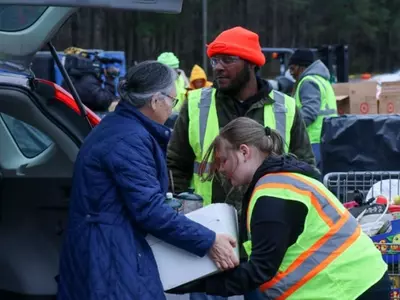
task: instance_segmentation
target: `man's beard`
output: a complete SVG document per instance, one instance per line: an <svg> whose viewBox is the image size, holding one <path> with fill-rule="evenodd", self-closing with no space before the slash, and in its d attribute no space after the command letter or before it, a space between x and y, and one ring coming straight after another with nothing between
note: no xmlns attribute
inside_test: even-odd
<svg viewBox="0 0 400 300"><path fill-rule="evenodd" d="M250 78L250 69L248 66L244 66L242 70L238 73L236 78L232 79L231 83L228 87L220 88L217 82L218 90L219 90L227 94L234 95L238 94L243 87L249 82Z"/></svg>

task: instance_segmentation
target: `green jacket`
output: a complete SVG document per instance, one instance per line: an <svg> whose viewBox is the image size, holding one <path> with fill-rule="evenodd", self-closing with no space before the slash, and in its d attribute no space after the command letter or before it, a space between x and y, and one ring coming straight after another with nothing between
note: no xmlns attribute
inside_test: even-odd
<svg viewBox="0 0 400 300"><path fill-rule="evenodd" d="M167 156L168 167L172 172L174 184L175 192L179 193L187 190L190 185L191 178L193 173L193 167L195 155L189 143L188 134L188 106L186 101L182 107L178 118L168 147ZM260 81L258 86L261 86L259 93L251 97L242 103L221 92L217 91L216 96L216 103L219 120L219 124L221 128L237 117L244 116L251 118L263 124L264 112L263 108L265 104L269 104L273 101L268 95L271 90L270 85L264 81ZM306 128L300 113L297 109L291 133L290 152L294 154L301 160L315 166L315 161ZM212 194L213 196L212 203L225 202L234 205L240 214L242 198L245 191L232 190L232 186L227 181L219 180L214 180Z"/></svg>

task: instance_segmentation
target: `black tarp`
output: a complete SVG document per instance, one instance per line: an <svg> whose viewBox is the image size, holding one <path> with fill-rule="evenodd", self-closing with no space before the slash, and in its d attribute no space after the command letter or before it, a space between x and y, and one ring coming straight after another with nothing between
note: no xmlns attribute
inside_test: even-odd
<svg viewBox="0 0 400 300"><path fill-rule="evenodd" d="M322 173L358 171L400 171L400 115L345 115L343 116L326 118L324 122L321 141Z"/></svg>

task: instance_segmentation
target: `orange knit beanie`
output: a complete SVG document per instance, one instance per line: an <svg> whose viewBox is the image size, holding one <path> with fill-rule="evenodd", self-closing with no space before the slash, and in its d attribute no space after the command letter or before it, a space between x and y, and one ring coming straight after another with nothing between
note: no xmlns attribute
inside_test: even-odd
<svg viewBox="0 0 400 300"><path fill-rule="evenodd" d="M207 53L208 57L211 57L220 54L230 55L237 56L258 66L264 65L266 60L264 54L262 53L258 34L257 34L242 27L235 27L224 31L218 35L214 41L207 46Z"/></svg>

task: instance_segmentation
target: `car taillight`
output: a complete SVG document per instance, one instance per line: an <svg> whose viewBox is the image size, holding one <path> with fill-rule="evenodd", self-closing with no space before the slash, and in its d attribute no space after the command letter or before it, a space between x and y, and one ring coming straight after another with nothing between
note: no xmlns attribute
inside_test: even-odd
<svg viewBox="0 0 400 300"><path fill-rule="evenodd" d="M58 100L62 102L72 109L78 114L80 114L80 111L78 106L72 95L67 91L58 85L50 81L42 79L37 79L38 81L43 83L49 85L53 86L55 90L55 94L54 97ZM95 113L85 106L85 108L87 115L88 119L92 126L96 126L101 121L100 117L95 114Z"/></svg>

